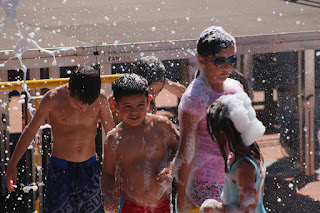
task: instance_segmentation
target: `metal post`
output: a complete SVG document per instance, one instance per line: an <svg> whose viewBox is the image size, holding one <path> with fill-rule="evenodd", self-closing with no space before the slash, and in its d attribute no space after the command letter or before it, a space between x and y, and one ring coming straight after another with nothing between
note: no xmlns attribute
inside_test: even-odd
<svg viewBox="0 0 320 213"><path fill-rule="evenodd" d="M299 63L298 61L299 69L298 83L299 97L298 101L299 105L300 141L300 171L308 175L313 175L315 171L314 170L314 115L315 93L315 54L314 50L305 50L304 55L301 53L299 53Z"/></svg>
<svg viewBox="0 0 320 213"><path fill-rule="evenodd" d="M303 77L304 75L304 63L303 61L304 57L304 53L303 51L299 51L298 54L298 109L299 129L299 158L300 168L300 172L304 172L304 130L303 132L304 126L303 107L304 87Z"/></svg>
<svg viewBox="0 0 320 213"><path fill-rule="evenodd" d="M253 97L253 89L252 72L252 68L253 64L252 55L248 54L244 54L243 57L243 74L245 78L247 81L248 86L249 90L249 95L252 99Z"/></svg>
<svg viewBox="0 0 320 213"><path fill-rule="evenodd" d="M304 127L305 133L305 156L306 166L305 164L306 175L314 175L314 111L315 89L315 54L314 50L306 50L305 53L305 103L304 107L305 107L304 111L305 121L305 129Z"/></svg>

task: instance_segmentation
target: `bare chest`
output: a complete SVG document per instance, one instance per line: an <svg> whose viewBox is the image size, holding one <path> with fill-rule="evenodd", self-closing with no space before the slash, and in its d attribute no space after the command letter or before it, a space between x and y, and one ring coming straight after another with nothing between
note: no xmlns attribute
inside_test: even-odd
<svg viewBox="0 0 320 213"><path fill-rule="evenodd" d="M71 107L70 107L66 106L56 107L56 110L54 110L50 113L49 117L49 121L51 125L59 125L67 127L67 126L71 125L75 126L76 125L81 125L83 126L92 125L92 123L96 123L98 120L98 111L93 108L85 111L80 111Z"/></svg>
<svg viewBox="0 0 320 213"><path fill-rule="evenodd" d="M167 147L164 141L162 136L156 133L150 134L135 136L127 136L119 140L117 149L119 158L120 161L129 162L145 161L146 160L157 161L164 158L167 154Z"/></svg>

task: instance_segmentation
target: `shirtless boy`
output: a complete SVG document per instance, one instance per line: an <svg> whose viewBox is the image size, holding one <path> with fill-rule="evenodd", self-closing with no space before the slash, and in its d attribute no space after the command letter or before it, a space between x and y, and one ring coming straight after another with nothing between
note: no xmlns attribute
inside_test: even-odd
<svg viewBox="0 0 320 213"><path fill-rule="evenodd" d="M115 105L123 121L117 127L109 132L104 147L104 151L105 155L103 163L102 176L102 189L105 205L104 203L105 210L115 210L118 205L116 192L119 186L120 198L120 207L121 213L132 212L146 212L148 211L165 213L170 211L170 198L172 178L172 168L178 146L179 134L173 125L167 118L160 116L147 113L151 98L148 94L148 82L142 77L135 74L126 74L119 77L112 86Z"/></svg>
<svg viewBox="0 0 320 213"><path fill-rule="evenodd" d="M8 170L6 176L6 185L9 191L13 191L17 180L17 164L29 146L39 129L46 119L51 126L53 138L52 154L49 166L47 180L47 191L45 207L46 212L103 212L103 208L100 185L100 167L95 155L95 139L97 128L97 124L100 120L106 133L113 128L113 121L109 108L106 94L102 91L100 93L101 85L99 71L87 66L79 69L73 73L70 77L69 83L56 88L46 93L40 103L39 107L31 121L24 129L8 165Z"/></svg>

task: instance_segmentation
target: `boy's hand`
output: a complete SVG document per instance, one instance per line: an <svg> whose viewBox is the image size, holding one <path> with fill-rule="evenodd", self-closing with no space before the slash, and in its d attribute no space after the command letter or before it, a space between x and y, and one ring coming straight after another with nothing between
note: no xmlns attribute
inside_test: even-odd
<svg viewBox="0 0 320 213"><path fill-rule="evenodd" d="M196 208L196 205L191 202L190 200L186 199L184 199L180 204L178 201L177 205L178 205L177 207L179 211L180 212L184 213L188 213L192 210Z"/></svg>
<svg viewBox="0 0 320 213"><path fill-rule="evenodd" d="M18 187L16 185L17 179L17 170L14 166L12 169L9 165L7 172L5 180L6 186L9 192L15 191L13 190Z"/></svg>
<svg viewBox="0 0 320 213"><path fill-rule="evenodd" d="M118 210L116 205L112 204L113 203L104 202L104 208L105 212L113 212Z"/></svg>
<svg viewBox="0 0 320 213"><path fill-rule="evenodd" d="M208 199L204 201L200 208L200 212L203 213L217 213L221 212L218 210L222 209L222 203L214 199Z"/></svg>
<svg viewBox="0 0 320 213"><path fill-rule="evenodd" d="M159 183L160 181L160 183L165 181L170 183L172 181L172 177L171 172L169 168L166 167L162 169L159 173L156 178Z"/></svg>

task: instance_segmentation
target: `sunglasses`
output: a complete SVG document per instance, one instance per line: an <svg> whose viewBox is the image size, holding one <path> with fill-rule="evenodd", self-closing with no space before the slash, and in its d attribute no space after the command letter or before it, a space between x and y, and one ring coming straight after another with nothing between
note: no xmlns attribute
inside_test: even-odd
<svg viewBox="0 0 320 213"><path fill-rule="evenodd" d="M227 59L223 57L214 57L212 58L204 56L204 58L208 59L210 61L216 65L217 66L221 66L227 62L231 64L235 64L237 62L237 58L236 56L232 56Z"/></svg>

